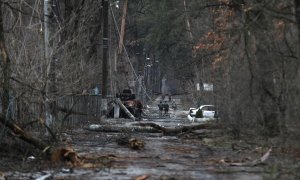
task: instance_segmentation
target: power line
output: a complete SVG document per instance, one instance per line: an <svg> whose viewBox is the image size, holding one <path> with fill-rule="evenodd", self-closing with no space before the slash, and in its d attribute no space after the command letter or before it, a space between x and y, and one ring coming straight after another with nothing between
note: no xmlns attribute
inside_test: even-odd
<svg viewBox="0 0 300 180"><path fill-rule="evenodd" d="M133 73L136 80L142 88L147 97L150 101L153 101L151 97L148 94L145 88L142 83L140 83L136 72L135 71L133 66L131 62L126 48L124 44L122 44L122 46L124 50L125 54L127 58L126 58L128 62L129 63ZM120 39L120 33L116 20L114 13L111 7L110 6L110 10L113 18L114 24L118 34L118 35Z"/></svg>

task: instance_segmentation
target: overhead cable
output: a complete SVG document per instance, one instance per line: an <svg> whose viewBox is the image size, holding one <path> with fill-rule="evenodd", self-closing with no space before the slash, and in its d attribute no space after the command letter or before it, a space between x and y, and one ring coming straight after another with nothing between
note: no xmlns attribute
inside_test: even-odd
<svg viewBox="0 0 300 180"><path fill-rule="evenodd" d="M151 102L152 100L152 99L148 94L143 84L139 82L137 74L135 71L133 66L131 62L126 48L124 44L122 44L122 46L124 50L125 54L127 58L126 58L131 68L133 73L136 80L136 82L138 82L142 88L147 97ZM120 39L120 31L118 27L116 19L113 11L111 7L110 6L110 10L113 18L114 24L118 34L118 35Z"/></svg>

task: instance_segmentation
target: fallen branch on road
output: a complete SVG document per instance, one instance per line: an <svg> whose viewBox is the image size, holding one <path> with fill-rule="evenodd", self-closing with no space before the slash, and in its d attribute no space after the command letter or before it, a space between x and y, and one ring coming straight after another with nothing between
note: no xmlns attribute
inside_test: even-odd
<svg viewBox="0 0 300 180"><path fill-rule="evenodd" d="M252 160L252 161L247 158L248 159L244 160L246 159L238 160L233 161L228 158L227 158L222 159L218 162L229 166L247 166L251 167L252 166L256 166L265 164L265 162L269 157L272 150L271 147L262 157Z"/></svg>
<svg viewBox="0 0 300 180"><path fill-rule="evenodd" d="M105 132L136 132L153 133L157 133L161 132L165 135L176 135L182 133L189 132L194 130L205 129L217 129L221 128L220 125L213 123L207 123L180 127L168 128L162 126L154 123L145 123L139 122L141 123L133 123L129 126L115 125L108 125L92 124L87 127L83 128L90 131Z"/></svg>
<svg viewBox="0 0 300 180"><path fill-rule="evenodd" d="M50 146L44 142L32 136L32 135L25 131L20 127L16 124L9 120L7 120L3 114L0 114L0 122L5 126L11 130L11 132L12 132L19 137L19 138L28 143L31 144L37 148L48 153L50 152Z"/></svg>
<svg viewBox="0 0 300 180"><path fill-rule="evenodd" d="M117 144L120 145L127 146L131 148L131 149L138 150L144 149L145 143L145 141L141 139L129 136L121 136L116 139Z"/></svg>
<svg viewBox="0 0 300 180"><path fill-rule="evenodd" d="M64 148L55 148L50 145L44 141L33 136L28 132L24 130L18 125L11 120L7 120L4 115L0 112L0 123L2 124L9 129L11 133L12 133L17 137L26 142L32 145L40 150L48 156L46 157L50 159L54 162L55 161L71 162L73 164L78 164L79 162L77 153L76 153L72 150L62 147Z"/></svg>
<svg viewBox="0 0 300 180"><path fill-rule="evenodd" d="M182 133L191 131L201 129L213 129L220 128L220 125L212 123L199 124L197 125L185 126L178 128L167 128L154 123L135 123L131 125L138 126L146 127L149 126L155 129L160 131L161 132L165 135L176 135Z"/></svg>
<svg viewBox="0 0 300 180"><path fill-rule="evenodd" d="M103 132L116 132L114 133L121 132L139 132L152 133L156 133L161 132L156 129L154 129L150 127L145 127L127 126L129 127L125 126L125 127L121 125L103 125L93 124L83 129L85 129L90 131Z"/></svg>
<svg viewBox="0 0 300 180"><path fill-rule="evenodd" d="M236 162L228 163L228 165L233 166L255 166L260 165L265 163L265 162L269 157L272 150L271 147L262 157L249 162Z"/></svg>

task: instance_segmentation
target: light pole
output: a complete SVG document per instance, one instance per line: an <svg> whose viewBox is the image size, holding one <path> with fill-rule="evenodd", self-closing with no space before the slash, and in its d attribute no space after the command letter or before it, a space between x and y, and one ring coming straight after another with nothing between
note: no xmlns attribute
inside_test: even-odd
<svg viewBox="0 0 300 180"><path fill-rule="evenodd" d="M150 57L146 57L146 68L147 72L146 70L147 76L147 84L146 82L147 86L147 92L150 93L152 89L151 90L151 85L152 73L151 68L152 66L151 59Z"/></svg>
<svg viewBox="0 0 300 180"><path fill-rule="evenodd" d="M159 92L159 82L158 84L159 76L159 70L158 69L159 65L159 61L157 60L155 60L154 67L154 73L153 71L154 75L154 90L155 92Z"/></svg>

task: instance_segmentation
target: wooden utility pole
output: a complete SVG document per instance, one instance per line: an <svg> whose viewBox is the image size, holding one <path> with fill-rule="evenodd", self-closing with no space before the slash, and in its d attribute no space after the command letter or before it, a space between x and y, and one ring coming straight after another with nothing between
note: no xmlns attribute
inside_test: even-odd
<svg viewBox="0 0 300 180"><path fill-rule="evenodd" d="M123 6L123 12L122 16L121 29L119 42L118 53L119 55L122 54L123 46L124 39L125 29L126 18L127 12L127 8L128 0L125 0Z"/></svg>
<svg viewBox="0 0 300 180"><path fill-rule="evenodd" d="M109 0L102 0L103 14L103 55L102 72L102 98L104 98L105 99L107 95L108 83L107 84L108 78L108 41L108 16Z"/></svg>

